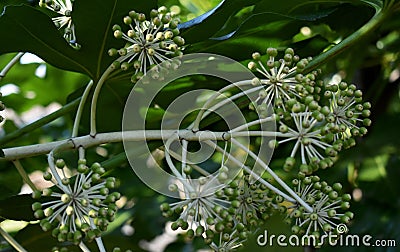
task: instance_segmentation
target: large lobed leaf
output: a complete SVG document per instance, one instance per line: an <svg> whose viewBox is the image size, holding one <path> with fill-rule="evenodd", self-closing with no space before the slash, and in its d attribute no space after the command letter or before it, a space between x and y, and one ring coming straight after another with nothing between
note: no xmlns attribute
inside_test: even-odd
<svg viewBox="0 0 400 252"><path fill-rule="evenodd" d="M108 65L111 63L112 59L107 56L107 50L112 47L118 46L118 41L113 37L112 30L112 26L116 23L121 23L123 17L132 9L148 13L151 9L156 7L156 0L138 1L140 0L94 0L90 1L76 0L74 4L72 16L76 28L77 42L82 46L80 50L76 50L69 46L55 26L49 16L37 9L26 5L6 6L0 17L0 54L11 52L25 51L34 53L49 63L61 69L79 72L86 74L95 80L97 80Z"/></svg>

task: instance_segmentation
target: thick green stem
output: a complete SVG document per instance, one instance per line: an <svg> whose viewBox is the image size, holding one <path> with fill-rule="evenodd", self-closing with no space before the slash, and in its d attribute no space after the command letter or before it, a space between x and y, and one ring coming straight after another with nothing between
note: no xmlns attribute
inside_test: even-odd
<svg viewBox="0 0 400 252"><path fill-rule="evenodd" d="M23 52L18 52L13 58L0 72L0 81L6 76L8 72L20 59L25 53Z"/></svg>
<svg viewBox="0 0 400 252"><path fill-rule="evenodd" d="M4 238L16 251L21 252L27 252L27 250L26 250L11 236L4 230L0 227L0 233Z"/></svg>
<svg viewBox="0 0 400 252"><path fill-rule="evenodd" d="M77 98L77 99L65 105L60 109L38 120L7 135L0 139L0 145L3 145L12 141L16 139L25 134L29 133L34 130L41 127L54 120L66 114L75 109L78 105L81 98Z"/></svg>
<svg viewBox="0 0 400 252"><path fill-rule="evenodd" d="M321 54L316 57L304 68L303 72L306 73L316 69L339 54L356 44L360 41L364 39L382 24L387 17L388 13L379 9L378 8L376 13L369 21L356 31L336 45L327 51ZM386 11L390 8L385 8Z"/></svg>
<svg viewBox="0 0 400 252"><path fill-rule="evenodd" d="M74 122L72 133L72 137L76 137L78 135L78 131L84 107L84 103L85 104L89 94L92 86L93 86L93 80L90 80L90 81L87 85L82 96L77 110L76 115Z"/></svg>
<svg viewBox="0 0 400 252"><path fill-rule="evenodd" d="M96 85L93 95L91 104L90 119L90 134L91 136L95 136L97 132L96 125L96 115L98 98L100 93L101 89L109 75L114 69L113 65L110 65L102 75L97 84Z"/></svg>

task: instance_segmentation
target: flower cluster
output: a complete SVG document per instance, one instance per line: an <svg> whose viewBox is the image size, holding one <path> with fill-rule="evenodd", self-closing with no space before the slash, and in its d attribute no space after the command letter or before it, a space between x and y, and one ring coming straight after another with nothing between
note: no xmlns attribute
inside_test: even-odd
<svg viewBox="0 0 400 252"><path fill-rule="evenodd" d="M187 231L186 235L190 238L197 236L202 236L207 244L216 251L230 251L242 245L246 240L251 228L255 229L270 217L275 211L286 212L286 207L281 205L283 198L267 188L266 186L256 181L251 184L249 175L239 174L236 178L227 185L222 182L222 184L215 178L208 180L202 177L203 183L194 190L187 185L182 190L183 195L189 195L189 198L185 197L180 201L172 203L164 203L159 207L165 217L172 217L176 219L171 226L173 230L180 228ZM178 186L172 185L170 190L178 190Z"/></svg>
<svg viewBox="0 0 400 252"><path fill-rule="evenodd" d="M277 60L278 53L277 49L269 48L267 52L268 59L265 65L259 53L253 53L253 60L247 65L250 69L258 72L262 77L240 82L251 87L231 97L236 98L252 93L256 95L255 101L249 106L257 111L260 117L228 131L229 138L224 138L226 148L204 141L223 157L215 177L203 177L195 184L193 168L186 159L187 148L182 148L182 155L173 152L168 144L174 140L169 140L165 146L166 161L172 173L178 177L179 185L172 185L171 189L180 192L181 200L170 204L166 202L160 206L165 217L174 218L172 229L187 230L188 237L201 236L214 251L231 251L239 247L246 239L249 233L254 231L274 214L279 213L287 215L287 221L292 224L292 231L300 236L305 235L313 235L317 238L333 232L344 224L348 224L354 215L349 211L351 196L340 192L342 187L338 182L331 186L312 174L319 169L325 169L333 165L340 151L355 145L356 137L365 135L367 131L365 127L370 125L370 104L362 100L362 92L352 85L342 82L336 85L325 85L322 80L318 80L319 70L303 73L311 58L301 59L290 48L285 50L283 59ZM299 171L298 178L292 181L293 188L289 186L252 150L238 140L242 136L266 137L269 148L281 148L289 151L283 165L284 171ZM230 142L230 152L236 146L248 156L245 160L239 160L227 150ZM277 127L261 127L264 122L276 122ZM252 170L247 166L249 162L262 170ZM205 176L210 175L197 166L196 171ZM213 109L224 106L225 102L221 101L214 105ZM208 115L204 113L199 115L196 120L200 121ZM224 92L236 86L224 87ZM188 141L180 137L180 142ZM170 158L174 154L175 162ZM181 172L175 167L182 167ZM271 104L274 110L268 109Z"/></svg>
<svg viewBox="0 0 400 252"><path fill-rule="evenodd" d="M128 31L125 33L120 25L113 25L114 38L126 40L125 46L119 49L111 48L108 52L110 56L120 56L114 63L114 67L118 66L125 71L131 68L135 69L131 79L134 83L140 79L150 68L163 62L168 62L169 58L182 55L182 47L185 42L183 38L179 36L178 24L179 20L168 13L166 7L161 7L157 10L152 10L147 18L145 14L131 11L123 19L124 24L129 27ZM172 62L164 66L174 65L176 63ZM156 78L159 76L153 76Z"/></svg>
<svg viewBox="0 0 400 252"><path fill-rule="evenodd" d="M334 136L334 140L339 139L346 140L352 137L364 136L368 130L363 126L370 126L371 122L369 118L371 105L369 102L363 102L362 97L362 91L357 89L354 84L350 85L344 82L342 82L337 85L333 85L327 86L324 95L325 98L329 100L328 105L323 108L326 112L327 115L326 120L331 123L330 127L335 129Z"/></svg>
<svg viewBox="0 0 400 252"><path fill-rule="evenodd" d="M263 78L252 79L252 84L264 86L255 102L252 106L262 113L266 104L274 104L274 116L279 126L279 131L276 135L277 139L270 141L270 148L277 148L281 145L292 143L291 151L283 167L285 171L289 171L296 167L305 174L310 174L320 168L324 169L333 165L334 161L341 150L355 145L355 138L367 133L365 126L369 126L372 122L369 118L371 105L367 102L363 102L362 91L357 89L355 85L342 82L336 85L324 85L323 81L317 79L321 71L316 71L306 74L301 73L311 59L300 59L291 48L285 50L283 59L276 61L278 51L273 48L267 48L268 61L265 65L259 53L253 53L253 60L247 65L250 69L259 72Z"/></svg>
<svg viewBox="0 0 400 252"><path fill-rule="evenodd" d="M323 180L322 182L318 176L305 176L300 173L299 178L293 180L292 184L296 193L307 203L312 206L313 212L309 212L305 211L304 207L299 204L294 204L288 208L289 210L287 214L288 221L293 224L292 229L292 233L300 235L312 235L318 239L323 234L327 234L331 232L338 233L337 230L339 224L348 224L353 217L353 213L346 210L350 208L351 195L341 193L342 185L337 183L331 186Z"/></svg>
<svg viewBox="0 0 400 252"><path fill-rule="evenodd" d="M236 221L250 227L254 227L260 225L272 215L277 210L283 210L279 204L284 200L281 196L276 195L273 191L268 189L264 184L259 183L259 181L254 181L254 183L250 183L250 176L241 174L230 183L229 186L224 189L225 194L230 196L230 199L232 203L232 212L234 213Z"/></svg>
<svg viewBox="0 0 400 252"><path fill-rule="evenodd" d="M78 50L81 46L77 43L75 31L75 26L72 20L71 13L72 15L73 0L40 0L39 5L48 9L60 15L52 18L54 23L58 29L64 29L64 37L69 44Z"/></svg>
<svg viewBox="0 0 400 252"><path fill-rule="evenodd" d="M268 58L264 63L260 53L256 52L252 55L253 61L248 62L248 67L250 70L258 72L262 77L253 79L253 85L263 85L264 89L259 92L259 96L256 102L263 103L271 103L275 104L277 108L285 109L285 102L296 97L301 97L314 92L313 87L316 82L316 77L318 74L318 70L304 76L302 72L312 58L302 59L297 55L295 55L294 50L290 48L286 49L283 59L276 60L278 53L277 49L273 48L268 48L266 53Z"/></svg>
<svg viewBox="0 0 400 252"><path fill-rule="evenodd" d="M38 198L42 197L39 202L35 202L32 206L35 218L41 219L40 224L44 231L52 230L53 236L57 238L59 242L70 241L77 244L84 238L90 241L100 236L101 232L106 230L109 223L114 220L117 209L115 202L120 198L120 193L116 192L110 193L110 189L116 188L116 181L114 177L102 178L106 170L98 163L94 163L88 168L85 159L79 159L77 169L78 174L73 177L68 177L66 172L68 169L62 159L58 159L55 163L57 169L56 173L45 172L43 176L45 180L52 181L56 186L44 189L42 192L36 191L33 192L33 197Z"/></svg>
<svg viewBox="0 0 400 252"><path fill-rule="evenodd" d="M179 228L183 230L187 230L187 236L191 238L195 236L205 236L206 243L211 243L214 236L214 234L222 232L227 227L233 227L233 219L229 211L230 202L226 198L224 194L221 190L225 185L220 183L215 179L209 179L205 177L200 178L200 183L194 183L192 179L185 180L181 191L183 200L170 204L164 203L159 207L165 217L169 217L178 216L177 220L173 222L171 227L174 231ZM174 191L178 190L178 186L175 184L171 184L170 190Z"/></svg>

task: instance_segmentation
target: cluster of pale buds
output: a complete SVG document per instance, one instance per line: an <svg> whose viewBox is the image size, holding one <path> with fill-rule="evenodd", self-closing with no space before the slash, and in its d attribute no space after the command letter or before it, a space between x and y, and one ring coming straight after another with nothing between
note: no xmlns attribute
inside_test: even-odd
<svg viewBox="0 0 400 252"><path fill-rule="evenodd" d="M329 100L328 105L323 108L327 115L326 120L331 124L331 128L335 128L334 139L348 140L348 139L365 135L367 132L366 126L370 126L371 122L369 118L371 105L369 102L363 102L362 95L362 91L357 89L355 85L349 85L344 82L342 82L337 85L333 85L327 86L324 95L325 99Z"/></svg>
<svg viewBox="0 0 400 252"><path fill-rule="evenodd" d="M99 163L94 163L88 168L85 159L80 159L76 168L77 175L69 177L67 171L72 172L65 164L64 160L58 159L50 171L43 174L44 179L53 182L54 186L50 188L45 188L42 192L38 191L34 191L32 196L39 201L32 204L32 209L36 218L41 219L40 224L44 231L52 230L52 235L57 238L59 242L69 241L78 244L85 238L90 241L100 236L102 232L106 230L109 223L114 220L117 209L115 202L121 197L119 192L109 192L116 187L116 181L114 177L103 178L105 170Z"/></svg>
<svg viewBox="0 0 400 252"><path fill-rule="evenodd" d="M210 244L213 240L215 234L219 233L230 227L231 229L234 225L234 220L229 210L231 203L221 190L225 185L220 183L215 177L211 179L204 177L200 177L199 182L195 182L191 179L188 179L183 182L183 187L181 190L183 200L172 203L164 203L159 207L165 217L177 217L177 220L172 223L171 227L174 231L179 228L183 230L187 230L186 234L189 238L193 238L195 236L203 236L207 244ZM179 186L175 184L170 184L170 191L179 191Z"/></svg>
<svg viewBox="0 0 400 252"><path fill-rule="evenodd" d="M168 61L171 58L182 55L182 47L185 42L183 38L179 36L178 24L179 20L168 13L166 7L161 7L157 10L153 9L150 13L148 19L144 13L138 13L134 11L130 11L128 15L123 18L124 24L129 27L128 31L125 33L120 25L113 25L114 37L118 39L123 39L126 43L123 48L117 49L113 48L108 50L109 56L115 56L119 55L119 58L115 60L114 67L119 66L122 70L126 71L133 68L134 70L131 80L134 84L136 82L153 67L163 62L169 62L164 67L172 64L172 68L176 63Z"/></svg>
<svg viewBox="0 0 400 252"><path fill-rule="evenodd" d="M64 29L63 31L64 37L69 44L76 49L80 49L80 45L77 42L75 31L75 26L71 17L73 4L73 0L40 0L39 5L48 9L60 15L52 18L54 23L58 29Z"/></svg>
<svg viewBox="0 0 400 252"><path fill-rule="evenodd" d="M347 225L354 216L352 212L347 211L350 207L351 196L348 194L341 194L342 186L340 183L336 183L331 186L325 181L321 181L318 176L311 176L307 177L300 173L299 178L293 180L292 183L294 189L299 196L312 207L313 211L308 213L304 208L304 207L297 204L288 207L287 221L292 224L292 231L294 234L311 236L311 235L318 239L323 235L327 235L333 233L338 235L341 234L341 230L337 230L341 224Z"/></svg>
<svg viewBox="0 0 400 252"><path fill-rule="evenodd" d="M356 142L355 138L366 134L368 130L364 127L371 125L370 114L370 103L362 101L362 92L355 87L344 82L335 85L324 85L324 81L318 80L319 70L305 75L301 74L310 59L300 59L291 48L285 50L283 59L276 61L278 51L273 48L267 48L267 54L269 58L265 65L259 53L253 53L253 60L247 65L250 69L259 72L263 78L256 78L252 80L252 85L265 87L259 91L258 99L249 106L261 112L266 111L265 107L269 104L273 104L274 116L279 126L279 131L276 135L277 140L271 140L269 144L271 148L278 148L283 144L287 145L292 143L291 151L283 167L287 172L295 167L305 174L310 174L320 168L324 169L333 165L336 158L341 150L354 146Z"/></svg>
<svg viewBox="0 0 400 252"><path fill-rule="evenodd" d="M315 71L307 75L303 75L302 72L312 58L302 59L297 55L296 56L292 48L285 49L283 59L275 60L278 55L278 50L274 48L268 48L266 53L268 59L264 60L260 53L256 52L252 54L253 61L248 62L248 67L250 70L258 72L260 74L260 78L253 79L253 85L261 85L265 87L259 92L259 96L256 102L261 104L266 103L268 104L272 102L277 108L281 108L285 110L285 105L286 101L295 98L302 97L306 95L320 90L321 89L314 90L314 86L316 85L316 78L319 72Z"/></svg>

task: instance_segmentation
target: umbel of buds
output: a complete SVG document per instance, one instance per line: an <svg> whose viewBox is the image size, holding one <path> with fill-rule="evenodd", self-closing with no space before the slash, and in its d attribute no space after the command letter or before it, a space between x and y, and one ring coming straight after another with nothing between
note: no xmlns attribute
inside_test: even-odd
<svg viewBox="0 0 400 252"><path fill-rule="evenodd" d="M253 79L253 83L256 85L262 85L266 88L260 91L257 102L262 103L267 103L271 102L278 108L285 110L285 105L286 101L291 99L305 96L316 91L320 91L320 88L314 91L314 86L320 86L321 82L316 80L319 71L314 71L306 75L302 74L303 70L312 58L302 59L297 55L295 55L294 50L291 48L286 49L282 59L277 59L278 54L278 50L274 48L268 48L266 54L266 59L264 60L260 53L256 52L251 55L253 60L248 63L248 69L260 73L260 78Z"/></svg>
<svg viewBox="0 0 400 252"><path fill-rule="evenodd" d="M117 209L115 202L120 198L120 193L116 192L109 192L116 187L116 181L114 177L102 178L106 170L98 163L94 163L89 167L86 163L86 159L80 159L76 168L78 175L71 177L67 177L66 167L65 163L62 159L58 159L55 164L57 174L53 174L49 172L45 172L43 176L45 180L51 181L56 185L45 189L41 192L37 191L33 191L33 198L41 200L32 204L32 209L36 218L41 219L40 224L44 231L52 230L52 235L57 238L59 242L69 241L77 244L84 238L90 241L100 236L101 232L106 230L109 223L114 220ZM61 184L56 182L60 180Z"/></svg>
<svg viewBox="0 0 400 252"><path fill-rule="evenodd" d="M172 203L163 203L160 208L164 216L175 219L171 226L173 230L180 228L186 231L186 237L191 238L196 236L204 238L204 242L217 251L230 251L240 246L247 238L251 231L255 230L275 212L286 213L286 207L280 205L283 201L282 197L277 195L262 184L257 181L250 184L250 175L240 174L227 185L223 180L200 178L205 182L193 192L192 198L188 198ZM184 189L183 193L190 193L192 186L183 184ZM172 185L171 190L177 190L176 186ZM220 169L228 169L224 167Z"/></svg>
<svg viewBox="0 0 400 252"><path fill-rule="evenodd" d="M287 221L292 224L292 233L300 235L313 235L317 240L324 234L335 233L340 234L342 230L338 230L340 224L347 225L354 216L353 212L347 211L350 207L351 196L348 194L341 194L342 186L340 183L336 183L331 186L326 181L321 181L318 176L311 176L307 177L300 173L298 178L294 179L292 182L293 188L298 195L313 208L313 212L308 212L301 206L297 204L288 207Z"/></svg>
<svg viewBox="0 0 400 252"><path fill-rule="evenodd" d="M363 100L361 91L355 85L344 82L326 85L323 80L319 80L320 70L305 73L307 65L312 58L300 59L291 48L285 49L282 59L277 59L280 53L277 49L269 48L266 57L258 53L253 53L253 60L247 65L250 69L256 71L257 77L241 83L250 86L246 94L253 92L257 98L248 106L257 112L260 120L250 122L230 131L231 138L227 139L227 143L240 146L240 142L235 139L235 134L241 133L242 127L249 125L253 126L260 121L275 121L277 127L272 129L250 130L246 133L253 136L273 136L277 138L268 141L268 147L279 149L280 155L284 155L282 169L299 175L292 182L292 187L286 184L267 164L260 162L258 157L246 145L241 147L244 153L249 153L248 159L242 162L220 147L216 146L216 150L235 161L235 165L240 166L237 176L232 180L227 176L235 167L225 164L223 158L214 179L204 178L199 179L200 185L192 182L197 175L190 166L181 160L182 174L183 181L179 186L174 184L170 186L171 190L180 192L181 199L173 203L164 203L160 206L164 216L174 219L171 228L185 230L188 237L201 236L214 251L233 251L245 241L248 234L258 229L273 214L285 214L287 222L291 224L293 233L300 236L311 235L318 239L325 234L341 234L343 226L349 223L353 217L353 213L349 211L351 198L349 194L343 194L341 184L337 183L330 185L313 174L319 169L324 169L333 166L341 150L355 146L357 138L367 133L366 127L371 124L370 115L371 104ZM262 175L254 174L245 164L254 162L263 167L266 173ZM165 147L167 164L175 174L180 174L172 161L168 162L168 147ZM231 97L239 97L240 93ZM226 92L230 87L225 87ZM269 109L270 104L274 109Z"/></svg>
<svg viewBox="0 0 400 252"><path fill-rule="evenodd" d="M300 59L291 48L286 49L282 59L276 60L279 52L274 48L267 48L267 57L264 61L259 53L253 53L253 61L247 64L249 68L259 73L260 77L252 80L252 84L264 86L256 100L250 107L262 112L266 104L274 104L274 116L279 126L279 132L276 140L271 140L269 144L270 148L276 148L285 143L285 147L290 143L292 147L289 155L283 167L287 172L296 167L305 174L310 174L320 168L324 169L333 165L340 151L355 145L355 138L365 135L367 131L366 126L371 125L370 114L370 103L362 101L362 91L357 89L355 85L343 82L326 86L323 81L318 79L320 72L319 70L303 75L303 70L312 58Z"/></svg>
<svg viewBox="0 0 400 252"><path fill-rule="evenodd" d="M75 31L75 26L71 16L73 4L73 0L40 0L39 5L40 7L44 7L58 14L58 16L51 18L58 29L63 29L64 37L69 44L76 49L80 49L80 45L77 43Z"/></svg>
<svg viewBox="0 0 400 252"><path fill-rule="evenodd" d="M163 62L168 60L173 57L182 55L182 47L185 42L183 38L179 36L178 24L179 20L168 13L166 7L161 7L157 10L153 9L148 16L143 13L138 13L134 11L130 11L128 15L123 18L124 26L113 25L114 38L125 40L126 44L120 49L111 48L108 52L110 56L120 56L113 64L114 68L119 67L125 71L133 68L134 73L131 79L134 83L140 79L150 68ZM129 30L124 31L126 25Z"/></svg>

